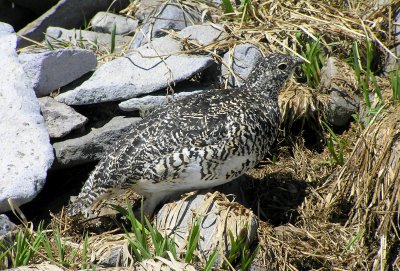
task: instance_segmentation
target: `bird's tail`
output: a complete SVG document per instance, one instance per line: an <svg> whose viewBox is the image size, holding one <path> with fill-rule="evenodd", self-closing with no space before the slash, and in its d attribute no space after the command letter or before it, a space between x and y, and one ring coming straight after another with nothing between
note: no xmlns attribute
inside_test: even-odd
<svg viewBox="0 0 400 271"><path fill-rule="evenodd" d="M94 187L93 176L94 178L93 174L91 174L82 189L78 196L74 199L71 199L71 203L67 206L66 210L66 214L71 217L74 216L82 214L86 217L88 214L92 206L96 201L99 197L99 194L102 194L102 190L104 189Z"/></svg>
<svg viewBox="0 0 400 271"><path fill-rule="evenodd" d="M94 201L94 195L87 194L82 196L82 192L76 199L72 199L70 204L67 206L66 210L66 214L71 217L76 216L81 214L85 216L85 218L88 214Z"/></svg>

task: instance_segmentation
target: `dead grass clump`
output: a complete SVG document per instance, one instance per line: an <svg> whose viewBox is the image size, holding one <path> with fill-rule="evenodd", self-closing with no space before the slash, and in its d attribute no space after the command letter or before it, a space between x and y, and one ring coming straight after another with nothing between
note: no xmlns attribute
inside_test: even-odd
<svg viewBox="0 0 400 271"><path fill-rule="evenodd" d="M318 219L306 225L296 225L289 224L273 228L273 229L264 224L260 228L260 248L261 258L267 259L264 263L267 270L353 270L368 270L367 265L367 251L358 243L351 243L357 236L357 232L355 228L345 228L339 224L323 222Z"/></svg>
<svg viewBox="0 0 400 271"><path fill-rule="evenodd" d="M201 262L205 264L216 248L218 253L216 264L221 266L224 262L224 258L229 252L232 245L229 236L230 232L235 239L242 237L249 246L256 239L257 219L253 212L236 202L229 200L225 195L218 192L202 194L188 193L178 201L165 204L157 215L155 223L159 231L169 236L173 236L179 251L186 251L190 236L190 232L196 223L200 223L200 238L196 253Z"/></svg>
<svg viewBox="0 0 400 271"><path fill-rule="evenodd" d="M91 260L97 264L107 266L114 266L131 267L135 261L132 256L129 246L129 241L126 237L126 234L114 234L104 233L100 235L94 235L88 239L88 245L92 251Z"/></svg>
<svg viewBox="0 0 400 271"><path fill-rule="evenodd" d="M400 186L400 124L399 105L387 109L383 114L383 117L374 121L371 125L366 128L357 141L353 151L345 165L334 173L327 184L323 188L325 195L322 200L320 208L324 210L327 220L343 219L346 227L356 227L360 233L360 244L371 249L371 254L369 260L371 270L379 270L388 266L393 262L392 256L398 253L392 250L398 245L400 239L399 232Z"/></svg>
<svg viewBox="0 0 400 271"><path fill-rule="evenodd" d="M327 107L329 100L329 94L321 94L317 96L311 88L300 84L294 83L287 86L281 93L279 97L279 104L281 112L281 127L284 137L291 134L290 130L292 129L295 124L299 126L298 129L302 130L306 126L311 129L321 131L320 118L326 114Z"/></svg>

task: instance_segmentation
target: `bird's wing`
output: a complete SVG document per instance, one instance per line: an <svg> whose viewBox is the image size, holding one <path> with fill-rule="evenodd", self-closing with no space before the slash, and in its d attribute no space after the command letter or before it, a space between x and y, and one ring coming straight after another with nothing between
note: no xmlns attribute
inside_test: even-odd
<svg viewBox="0 0 400 271"><path fill-rule="evenodd" d="M213 146L218 150L223 145L228 143L232 136L231 132L235 127L236 124L229 109L223 109L215 107L214 100L221 100L212 93L207 97L197 98L195 97L179 101L155 112L133 127L126 137L117 144L112 153L108 155L102 166L104 170L110 171L109 175L113 179L118 179L121 184L143 178L147 175L148 180L154 178L160 180L166 178L170 178L177 173L173 170L166 172L162 170L156 170L156 166L162 161L167 164L174 164L174 158L179 158L184 150L190 150L191 154L195 156L196 152L203 153L205 149ZM214 157L209 161L217 159Z"/></svg>

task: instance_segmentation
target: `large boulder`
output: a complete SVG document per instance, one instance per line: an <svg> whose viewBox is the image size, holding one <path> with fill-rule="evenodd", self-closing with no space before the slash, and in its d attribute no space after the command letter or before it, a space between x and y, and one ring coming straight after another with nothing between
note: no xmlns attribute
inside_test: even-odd
<svg viewBox="0 0 400 271"><path fill-rule="evenodd" d="M54 157L47 130L40 109L38 101L16 53L16 46L17 36L13 31L12 27L6 24L0 23L0 115L0 138L2 139L0 143L0 180L0 213L10 209L9 203L17 205L21 205L33 199L40 191L45 183L47 172L53 161Z"/></svg>

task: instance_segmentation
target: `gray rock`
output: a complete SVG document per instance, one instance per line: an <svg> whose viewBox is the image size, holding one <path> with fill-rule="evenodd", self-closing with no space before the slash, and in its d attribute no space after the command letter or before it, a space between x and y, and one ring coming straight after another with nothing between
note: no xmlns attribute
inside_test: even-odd
<svg viewBox="0 0 400 271"><path fill-rule="evenodd" d="M352 115L357 112L359 103L355 92L357 88L356 77L353 69L344 62L332 57L330 57L326 62L321 70L321 78L320 87L322 91L330 94L330 97L327 115L327 120L332 124L336 126L342 126L347 125L352 118Z"/></svg>
<svg viewBox="0 0 400 271"><path fill-rule="evenodd" d="M61 138L69 134L71 131L82 127L88 120L86 117L78 113L72 108L62 103L57 102L53 98L49 97L44 97L39 99L40 108L45 121L47 129L51 138Z"/></svg>
<svg viewBox="0 0 400 271"><path fill-rule="evenodd" d="M129 4L129 0L93 0L89 1L73 0L61 0L41 16L19 31L18 32L19 35L27 37L38 42L44 40L44 34L49 26L54 26L68 28L74 28L79 27L83 24L85 20L89 20L91 18L99 11L105 10L118 11L125 7ZM18 38L18 47L20 48L31 44L30 42L22 38Z"/></svg>
<svg viewBox="0 0 400 271"><path fill-rule="evenodd" d="M154 38L161 37L168 34L162 30L173 30L178 31L201 21L201 12L198 10L188 6L181 3L177 3L173 1L167 1L159 6L159 8L153 11L153 13L149 15L146 21L141 28L135 37L134 41L132 43L131 48L137 48L141 46L146 43L150 42Z"/></svg>
<svg viewBox="0 0 400 271"><path fill-rule="evenodd" d="M0 214L0 245L1 243L0 250L0 254L2 254L15 244L15 240L17 227L13 222L11 222L7 216L3 214Z"/></svg>
<svg viewBox="0 0 400 271"><path fill-rule="evenodd" d="M221 40L227 37L226 31L225 33L222 25L212 24L203 24L201 25L195 25L187 27L180 31L176 33L179 38L185 39L201 46L206 46L212 44L213 42Z"/></svg>
<svg viewBox="0 0 400 271"><path fill-rule="evenodd" d="M92 30L97 32L108 33L112 33L115 24L116 30L116 35L133 35L138 25L138 20L123 16L107 12L99 12L91 19Z"/></svg>
<svg viewBox="0 0 400 271"><path fill-rule="evenodd" d="M155 9L157 9L163 1L164 0L139 0L138 2L137 9L134 14L135 18L136 18L140 21L138 22L144 22L149 16L149 15L153 13Z"/></svg>
<svg viewBox="0 0 400 271"><path fill-rule="evenodd" d="M203 194L188 194L181 199L174 202L165 204L157 214L155 221L155 225L160 232L174 237L178 248L185 247L190 230L196 218L201 218L200 229L200 238L198 247L197 249L207 260L216 247L219 256L216 262L220 264L224 261L221 255L227 255L230 249L230 243L228 233L230 230L236 239L238 235L245 236L246 240L249 245L256 239L258 225L256 217L252 212L241 205L237 203L229 201L226 196L218 192Z"/></svg>
<svg viewBox="0 0 400 271"><path fill-rule="evenodd" d="M91 78L78 87L71 91L63 93L56 97L56 100L71 105L89 104L128 99L159 90L166 87L174 82L180 82L207 68L214 62L212 56L202 55L187 55L183 54L173 55L181 46L181 44L169 37L162 37L130 54L124 57L117 58L105 64L98 68ZM172 42L172 46L166 43Z"/></svg>
<svg viewBox="0 0 400 271"><path fill-rule="evenodd" d="M329 110L328 114L327 119L330 123L336 126L344 126L348 124L352 119L352 115L356 113L358 109L358 99L349 95L341 89L331 88L331 93L329 105Z"/></svg>
<svg viewBox="0 0 400 271"><path fill-rule="evenodd" d="M93 128L91 132L81 137L66 140L59 142L53 144L56 156L56 163L55 167L68 167L72 166L100 160L108 148L125 133L137 122L141 120L141 118L127 118L119 116L114 118L102 127L97 129Z"/></svg>
<svg viewBox="0 0 400 271"><path fill-rule="evenodd" d="M98 265L110 267L122 266L123 262L124 250L125 248L122 244L121 246L117 245L113 245L110 249L109 253L110 254L105 257L101 258L97 263Z"/></svg>
<svg viewBox="0 0 400 271"><path fill-rule="evenodd" d="M22 53L18 56L25 72L32 83L32 85L38 97L44 96L59 88L68 84L90 71L96 68L97 62L95 54L92 51L79 49L64 49L60 50L55 50L36 53Z"/></svg>
<svg viewBox="0 0 400 271"><path fill-rule="evenodd" d="M262 56L261 52L254 44L246 43L235 46L233 52L226 52L223 58L223 63L221 67L221 83L225 85L225 81L227 81L227 86L232 87L236 87L241 85L248 76L258 61Z"/></svg>
<svg viewBox="0 0 400 271"><path fill-rule="evenodd" d="M141 117L144 117L157 108L169 103L173 102L194 94L202 92L202 90L196 90L198 91L186 92L181 92L166 96L165 95L161 96L146 96L138 98L133 98L123 102L119 103L119 108L123 111L132 111L139 110Z"/></svg>
<svg viewBox="0 0 400 271"><path fill-rule="evenodd" d="M16 227L16 225L10 221L8 217L6 215L2 214L0 214L0 237L5 235L9 233L15 229Z"/></svg>
<svg viewBox="0 0 400 271"><path fill-rule="evenodd" d="M49 43L55 44L59 41L64 41L69 42L74 45L80 47L97 50L104 52L110 51L111 47L111 41L112 39L111 34L101 33L91 31L75 29L71 29L71 30L58 27L49 27L46 32L46 38ZM127 37L119 35L115 35L115 50L118 51L130 42L131 37Z"/></svg>
<svg viewBox="0 0 400 271"><path fill-rule="evenodd" d="M39 193L45 183L47 172L53 161L53 152L43 118L40 113L40 108L34 92L19 61L15 50L17 38L11 27L0 23L0 104L2 105L0 109L0 138L2 139L0 143L0 166L0 213L10 209L8 202L9 199L18 206L30 201Z"/></svg>

